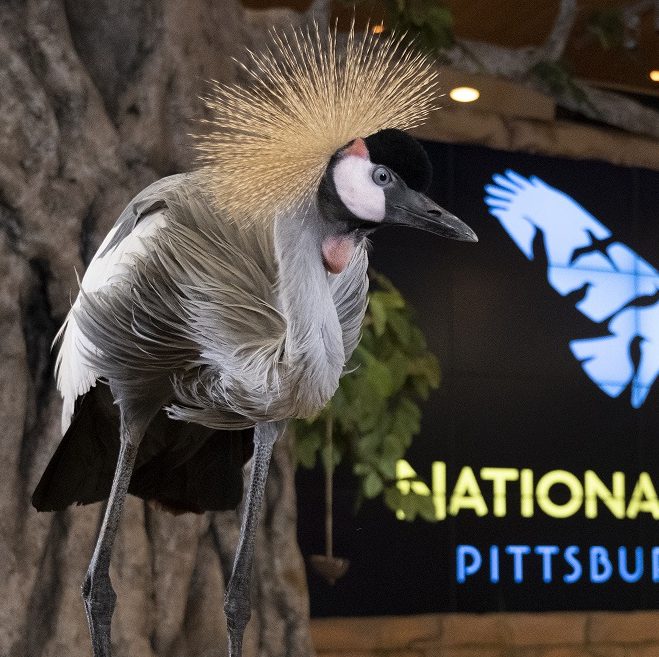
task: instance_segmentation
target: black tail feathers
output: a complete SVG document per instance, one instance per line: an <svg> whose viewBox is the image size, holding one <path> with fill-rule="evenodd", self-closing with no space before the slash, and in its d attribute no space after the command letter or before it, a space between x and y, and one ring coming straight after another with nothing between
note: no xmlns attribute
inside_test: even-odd
<svg viewBox="0 0 659 657"><path fill-rule="evenodd" d="M175 512L234 509L241 500L243 487L242 466L251 457L253 430L231 431L214 430L190 423L171 421L162 411L151 424L141 444L128 492L156 503ZM79 399L72 422L54 454L32 496L32 504L39 511L56 511L73 504L87 504L103 500L109 496L120 446L118 412L107 386L98 384Z"/></svg>

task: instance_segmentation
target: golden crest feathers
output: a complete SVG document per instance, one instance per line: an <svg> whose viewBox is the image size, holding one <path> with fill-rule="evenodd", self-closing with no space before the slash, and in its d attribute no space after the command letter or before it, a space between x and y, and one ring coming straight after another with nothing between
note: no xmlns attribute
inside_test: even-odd
<svg viewBox="0 0 659 657"><path fill-rule="evenodd" d="M209 133L198 139L202 175L219 208L233 220L242 223L269 222L278 214L292 213L309 201L316 192L331 157L340 148L357 137L365 137L385 128L406 129L420 124L433 109L437 90L437 74L431 58L404 44L404 35L380 37L368 31L362 36L356 35L353 26L343 47L338 45L336 27L323 34L316 25L310 28L293 30L287 33L271 32L272 45L261 54L248 51L250 62L241 65L249 78L249 86L214 84L212 95L205 100L212 114Z"/></svg>

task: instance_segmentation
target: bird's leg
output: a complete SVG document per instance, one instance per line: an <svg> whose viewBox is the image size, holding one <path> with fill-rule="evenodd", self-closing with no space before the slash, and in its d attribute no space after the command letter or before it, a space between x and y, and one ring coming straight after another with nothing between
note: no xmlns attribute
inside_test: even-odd
<svg viewBox="0 0 659 657"><path fill-rule="evenodd" d="M111 553L140 441L143 433L134 433L122 420L121 437L121 446L113 482L104 517L91 561L82 586L82 594L91 636L94 657L111 657L110 631L116 596L111 584L109 573Z"/></svg>
<svg viewBox="0 0 659 657"><path fill-rule="evenodd" d="M254 435L254 455L252 461L251 477L246 501L244 507L239 540L231 577L226 593L224 607L227 619L230 657L241 657L243 634L251 614L249 588L256 529L258 525L270 460L274 443L285 427L285 422L272 422L256 424Z"/></svg>

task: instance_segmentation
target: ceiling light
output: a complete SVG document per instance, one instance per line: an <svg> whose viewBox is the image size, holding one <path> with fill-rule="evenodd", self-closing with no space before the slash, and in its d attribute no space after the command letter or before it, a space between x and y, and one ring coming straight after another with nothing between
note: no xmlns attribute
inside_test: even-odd
<svg viewBox="0 0 659 657"><path fill-rule="evenodd" d="M467 103L472 102L478 99L480 95L479 91L472 87L462 86L454 88L450 91L449 95L451 99L457 102Z"/></svg>
<svg viewBox="0 0 659 657"><path fill-rule="evenodd" d="M659 82L659 69L654 69L656 70L651 70L649 74L650 79L655 82Z"/></svg>

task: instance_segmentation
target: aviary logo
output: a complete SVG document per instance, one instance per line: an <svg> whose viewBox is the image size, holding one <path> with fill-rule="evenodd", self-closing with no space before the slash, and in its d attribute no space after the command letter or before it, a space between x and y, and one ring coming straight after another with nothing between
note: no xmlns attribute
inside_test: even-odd
<svg viewBox="0 0 659 657"><path fill-rule="evenodd" d="M570 349L592 381L607 395L616 398L629 388L632 407L639 408L644 403L659 372L659 272L627 246L615 240L611 231L569 196L534 176L526 178L511 170L506 170L505 175L493 174L494 184L485 185L487 206L526 257L531 261L539 254L534 252L540 242L544 245L548 267L547 276L549 284L562 295L577 293L576 309L602 328L602 335L594 338L571 340Z"/></svg>

